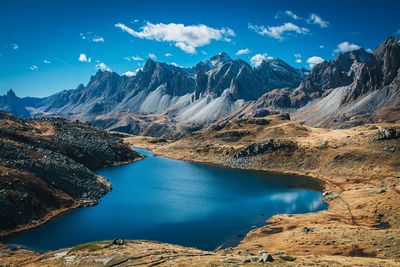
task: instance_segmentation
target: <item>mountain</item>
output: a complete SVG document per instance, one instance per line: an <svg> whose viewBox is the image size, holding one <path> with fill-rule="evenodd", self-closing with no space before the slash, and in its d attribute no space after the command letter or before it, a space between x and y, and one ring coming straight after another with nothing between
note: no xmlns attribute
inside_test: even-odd
<svg viewBox="0 0 400 267"><path fill-rule="evenodd" d="M312 126L337 128L347 127L379 120L392 121L400 119L399 113L400 109L400 76L399 72L400 60L400 38L389 37L372 53L360 49L340 54L335 59L318 64L311 71L301 82L299 86L293 89L273 90L265 94L252 104L252 114L258 114L266 110L270 111L292 112L295 119Z"/></svg>
<svg viewBox="0 0 400 267"><path fill-rule="evenodd" d="M400 49L399 38L389 37L377 47L373 53L360 49L339 54L335 59L317 64L309 73L303 69L296 69L279 59L266 58L258 67L253 67L241 59L233 59L227 54L222 52L190 68L183 68L149 59L141 70L131 77L123 76L107 71L99 71L92 77L87 85L79 85L76 89L66 90L45 98L19 98L11 91L0 98L0 108L23 117L36 116L59 116L87 121L100 128L170 138L178 138L191 132L236 116L263 116L267 114L280 112L291 113L291 117L312 126L338 128L347 127L379 120L394 121L399 119Z"/></svg>
<svg viewBox="0 0 400 267"><path fill-rule="evenodd" d="M243 108L248 102L257 100L261 96L272 89L297 86L304 76L303 72L292 67L278 59L267 60L255 69L243 60L234 60L227 54L223 52L190 68L184 68L148 59L143 68L131 77L121 76L113 72L99 70L90 80L86 86L81 84L75 89L62 91L51 96L29 102L14 95L10 96L3 96L0 102L0 108L21 116L60 116L88 121L100 127L107 129L116 129L136 133L144 133L152 135L169 135L178 129L184 133L203 127Z"/></svg>

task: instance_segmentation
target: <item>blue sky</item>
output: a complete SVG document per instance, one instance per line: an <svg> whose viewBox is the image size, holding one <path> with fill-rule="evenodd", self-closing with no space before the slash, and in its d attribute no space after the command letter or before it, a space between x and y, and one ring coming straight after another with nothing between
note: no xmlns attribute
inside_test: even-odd
<svg viewBox="0 0 400 267"><path fill-rule="evenodd" d="M0 0L0 94L4 94L10 87L20 96L46 96L65 89L75 88L81 83L86 84L97 68L110 69L120 74L132 72L141 67L149 56L155 56L157 60L189 67L224 50L234 58L240 58L254 64L268 56L280 58L296 67L308 67L322 60L331 60L338 52L358 48L373 49L388 36L400 34L400 22L398 16L400 1L395 0L365 1L357 0L321 1L249 1L234 0L226 1L207 0L197 1L133 1L89 0L85 1L67 0ZM243 54L235 55L241 49Z"/></svg>

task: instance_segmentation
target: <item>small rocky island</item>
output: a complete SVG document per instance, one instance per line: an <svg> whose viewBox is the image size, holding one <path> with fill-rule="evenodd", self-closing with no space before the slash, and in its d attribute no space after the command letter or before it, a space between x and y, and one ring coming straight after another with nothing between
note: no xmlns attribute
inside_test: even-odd
<svg viewBox="0 0 400 267"><path fill-rule="evenodd" d="M77 207L96 204L100 197L112 189L104 178L97 176L94 172L97 168L115 165L140 159L142 156L123 143L120 137L92 127L88 124L77 121L72 122L64 119L57 118L35 119L23 120L4 112L0 112L0 211L0 235L3 236L12 232L29 228L43 223L61 212Z"/></svg>

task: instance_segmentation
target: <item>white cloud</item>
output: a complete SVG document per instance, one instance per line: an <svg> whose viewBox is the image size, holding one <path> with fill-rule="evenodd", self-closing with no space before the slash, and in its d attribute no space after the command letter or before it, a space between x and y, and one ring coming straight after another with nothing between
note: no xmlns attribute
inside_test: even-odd
<svg viewBox="0 0 400 267"><path fill-rule="evenodd" d="M269 55L265 53L263 54L257 54L251 57L250 60L251 64L255 67L258 67L262 62L263 61L267 59L272 59L272 57L268 56Z"/></svg>
<svg viewBox="0 0 400 267"><path fill-rule="evenodd" d="M86 54L81 53L78 59L80 62L86 62L90 63L91 62L91 58L86 56Z"/></svg>
<svg viewBox="0 0 400 267"><path fill-rule="evenodd" d="M17 43L13 43L12 46L12 47L14 50L18 50L19 46Z"/></svg>
<svg viewBox="0 0 400 267"><path fill-rule="evenodd" d="M102 37L94 37L92 40L92 41L97 43L98 42L104 42L104 38Z"/></svg>
<svg viewBox="0 0 400 267"><path fill-rule="evenodd" d="M46 59L42 61L44 62L42 63L48 64L52 63L48 60Z"/></svg>
<svg viewBox="0 0 400 267"><path fill-rule="evenodd" d="M213 40L230 42L232 40L229 38L236 35L233 30L229 28L214 29L203 24L186 26L182 24L171 23L167 24L162 23L154 24L150 22L146 22L146 24L137 31L121 23L114 24L115 26L135 37L143 39L153 40L161 42L170 42L183 51L192 54L196 53L196 48L207 45Z"/></svg>
<svg viewBox="0 0 400 267"><path fill-rule="evenodd" d="M29 68L33 71L37 71L38 69L39 68L35 65L33 65Z"/></svg>
<svg viewBox="0 0 400 267"><path fill-rule="evenodd" d="M136 72L130 71L126 71L128 72L123 73L124 76L131 77L136 75Z"/></svg>
<svg viewBox="0 0 400 267"><path fill-rule="evenodd" d="M295 62L299 64L302 63L301 54L297 53L295 55L294 53L295 61Z"/></svg>
<svg viewBox="0 0 400 267"><path fill-rule="evenodd" d="M112 71L105 63L101 62L95 65L96 69L98 69L102 71L107 71L111 72Z"/></svg>
<svg viewBox="0 0 400 267"><path fill-rule="evenodd" d="M351 51L360 49L361 47L353 43L350 43L346 41L337 45L337 47L334 51L334 52L339 53L343 53Z"/></svg>
<svg viewBox="0 0 400 267"><path fill-rule="evenodd" d="M302 19L301 17L297 15L293 12L289 10L286 10L285 13L286 15L296 20Z"/></svg>
<svg viewBox="0 0 400 267"><path fill-rule="evenodd" d="M148 55L148 59L149 58L153 60L156 60L157 58L157 56L153 53L149 53Z"/></svg>
<svg viewBox="0 0 400 267"><path fill-rule="evenodd" d="M166 57L172 57L174 55L170 53L167 53L163 55Z"/></svg>
<svg viewBox="0 0 400 267"><path fill-rule="evenodd" d="M246 49L241 49L236 52L236 55L242 55L251 53L251 50L248 48L244 48Z"/></svg>
<svg viewBox="0 0 400 267"><path fill-rule="evenodd" d="M324 20L318 15L314 13L313 12L307 20L308 23L311 24L316 24L320 26L322 28L327 28L329 26L329 22Z"/></svg>
<svg viewBox="0 0 400 267"><path fill-rule="evenodd" d="M309 58L308 58L306 62L309 64L310 68L314 67L316 65L321 63L325 61L324 59L318 56L313 56Z"/></svg>
<svg viewBox="0 0 400 267"><path fill-rule="evenodd" d="M182 42L177 42L179 43L175 43L175 46L182 50L183 51L190 54L195 54L196 52L196 48L190 45L188 45Z"/></svg>
<svg viewBox="0 0 400 267"><path fill-rule="evenodd" d="M131 61L131 60L134 61L141 61L145 60L141 57L137 55L136 56L126 57L125 58L126 60Z"/></svg>
<svg viewBox="0 0 400 267"><path fill-rule="evenodd" d="M369 53L373 53L373 50L371 48L367 48L366 51Z"/></svg>
<svg viewBox="0 0 400 267"><path fill-rule="evenodd" d="M320 45L319 48L322 49L326 46L323 45Z"/></svg>
<svg viewBox="0 0 400 267"><path fill-rule="evenodd" d="M178 64L174 62L171 62L170 65L174 65L172 66L183 68L183 66Z"/></svg>
<svg viewBox="0 0 400 267"><path fill-rule="evenodd" d="M253 25L249 24L248 27L249 29L253 30L260 35L269 37L280 40L283 40L285 35L288 34L306 34L310 31L307 28L301 27L289 22L287 22L282 25L278 26L266 26L268 27L262 26Z"/></svg>
<svg viewBox="0 0 400 267"><path fill-rule="evenodd" d="M322 28L326 28L329 26L329 22L324 20L318 15L314 13L311 13L309 17L307 19L300 16L299 16L292 11L291 10L287 10L284 12L278 12L276 16L275 17L276 19L282 17L282 15L285 15L295 20L299 20L307 22L309 24L314 24L318 25Z"/></svg>
<svg viewBox="0 0 400 267"><path fill-rule="evenodd" d="M100 42L102 43L104 42L104 38L101 36L95 34L91 32L86 32L88 33L80 33L80 35L83 40L88 40L86 41L98 43Z"/></svg>

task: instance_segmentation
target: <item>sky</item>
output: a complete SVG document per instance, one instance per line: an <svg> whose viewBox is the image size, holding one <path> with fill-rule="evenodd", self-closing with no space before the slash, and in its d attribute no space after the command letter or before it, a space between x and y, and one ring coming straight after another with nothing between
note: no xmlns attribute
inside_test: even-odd
<svg viewBox="0 0 400 267"><path fill-rule="evenodd" d="M122 75L132 75L143 66L147 58L184 67L190 67L223 51L233 58L240 58L255 66L267 57L280 58L296 68L309 68L322 61L333 59L337 54L362 47L371 51L388 36L400 35L400 1L396 0L352 0L292 0L272 0L268 1L234 0L169 1L153 0L130 1L124 0L0 0L0 96L12 88L18 96L29 96L44 97L66 89L76 88L80 83L86 84L98 69L114 71Z"/></svg>

